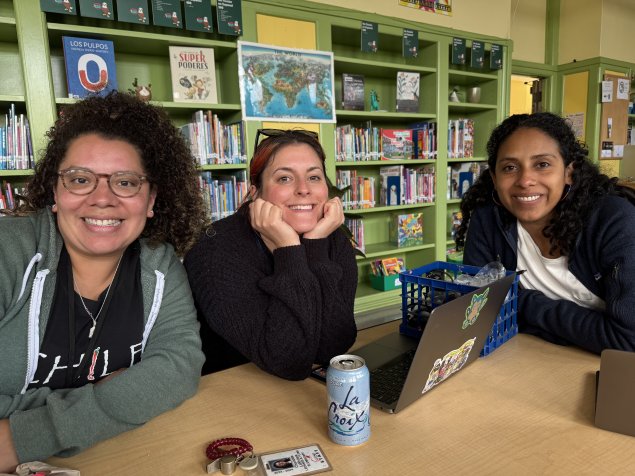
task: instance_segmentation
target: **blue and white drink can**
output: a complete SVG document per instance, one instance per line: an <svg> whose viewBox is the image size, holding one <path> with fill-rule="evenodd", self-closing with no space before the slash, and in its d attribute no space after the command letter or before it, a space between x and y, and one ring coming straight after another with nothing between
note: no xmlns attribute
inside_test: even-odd
<svg viewBox="0 0 635 476"><path fill-rule="evenodd" d="M370 436L370 383L369 372L364 360L360 356L350 355L340 355L331 359L326 378L327 382L328 404L328 429L331 440L340 445L353 446L366 442Z"/></svg>

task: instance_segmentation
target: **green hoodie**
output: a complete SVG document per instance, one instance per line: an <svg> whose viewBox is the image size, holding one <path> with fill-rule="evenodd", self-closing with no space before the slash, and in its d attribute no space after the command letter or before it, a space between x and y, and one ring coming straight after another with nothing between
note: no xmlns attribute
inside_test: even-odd
<svg viewBox="0 0 635 476"><path fill-rule="evenodd" d="M203 360L195 309L185 272L171 245L163 244L152 248L142 239L140 255L145 324L140 362L99 385L90 384L74 389L51 390L47 388L25 390L35 374L39 352L53 300L59 258L63 243L51 211L43 210L29 217L4 217L0 218L0 334L0 418L9 418L13 439L20 462L39 460L52 456L70 456L98 442L139 426L165 411L172 409L196 392Z"/></svg>

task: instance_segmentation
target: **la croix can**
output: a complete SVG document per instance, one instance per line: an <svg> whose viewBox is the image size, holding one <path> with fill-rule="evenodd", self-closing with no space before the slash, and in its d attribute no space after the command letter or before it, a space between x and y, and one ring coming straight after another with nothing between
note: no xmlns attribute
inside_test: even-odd
<svg viewBox="0 0 635 476"><path fill-rule="evenodd" d="M330 439L339 445L354 446L366 442L370 436L370 383L369 372L364 360L358 356L346 354L332 358L326 375L328 399L328 430Z"/></svg>

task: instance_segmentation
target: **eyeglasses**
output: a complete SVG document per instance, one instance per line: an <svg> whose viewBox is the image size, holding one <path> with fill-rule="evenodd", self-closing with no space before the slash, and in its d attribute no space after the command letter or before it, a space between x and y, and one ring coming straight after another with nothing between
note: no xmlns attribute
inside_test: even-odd
<svg viewBox="0 0 635 476"><path fill-rule="evenodd" d="M315 141L318 141L319 137L317 133L310 131L302 129L290 129L286 130L282 129L258 129L256 135L255 141L254 150L258 147L260 140L261 136L268 138L273 137L285 136L286 135L292 137L307 137Z"/></svg>
<svg viewBox="0 0 635 476"><path fill-rule="evenodd" d="M108 182L109 187L113 194L121 198L129 198L138 194L143 183L147 181L147 177L139 175L134 172L123 171L110 174L98 174L88 169L84 169L77 168L63 170L57 173L61 177L64 188L75 195L87 195L93 192L97 187L99 178L106 178Z"/></svg>

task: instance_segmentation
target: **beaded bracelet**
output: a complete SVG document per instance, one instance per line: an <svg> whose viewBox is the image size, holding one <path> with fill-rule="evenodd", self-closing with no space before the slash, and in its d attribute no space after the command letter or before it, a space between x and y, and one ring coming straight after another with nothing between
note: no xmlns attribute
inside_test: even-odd
<svg viewBox="0 0 635 476"><path fill-rule="evenodd" d="M247 441L241 438L223 438L216 440L209 444L206 450L207 458L213 461L227 455L231 455L238 457L249 451L253 451L253 446ZM226 446L234 446L234 448L228 449L220 449Z"/></svg>

